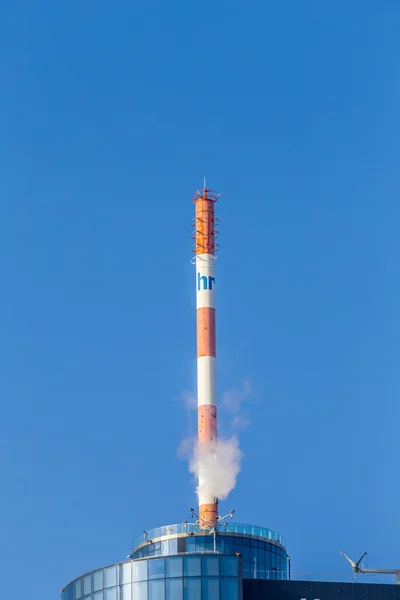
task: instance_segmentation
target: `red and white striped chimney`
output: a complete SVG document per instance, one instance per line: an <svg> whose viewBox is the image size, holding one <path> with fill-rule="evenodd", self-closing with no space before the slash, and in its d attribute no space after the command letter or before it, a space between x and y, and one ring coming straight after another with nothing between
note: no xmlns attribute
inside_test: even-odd
<svg viewBox="0 0 400 600"><path fill-rule="evenodd" d="M216 285L215 272L215 238L217 233L215 227L217 220L214 215L214 205L217 199L216 195L210 190L205 188L196 192L193 200L195 204L195 236L195 245L197 326L198 433L198 450L200 455L204 452L212 455L217 438L216 374L216 348L215 289ZM200 528L208 528L217 524L218 518L218 499L214 497L207 484L206 477L201 459L199 461L199 480L198 485Z"/></svg>

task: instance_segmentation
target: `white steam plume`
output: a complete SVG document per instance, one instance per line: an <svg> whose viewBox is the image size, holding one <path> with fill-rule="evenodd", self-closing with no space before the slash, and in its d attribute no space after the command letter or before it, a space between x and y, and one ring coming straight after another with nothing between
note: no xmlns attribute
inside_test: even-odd
<svg viewBox="0 0 400 600"><path fill-rule="evenodd" d="M219 440L206 446L199 447L196 443L189 464L189 469L199 480L199 475L201 475L196 491L199 497L206 495L215 497L224 500L235 487L237 477L240 471L240 466L243 454L239 447L237 439L234 437L227 440Z"/></svg>
<svg viewBox="0 0 400 600"><path fill-rule="evenodd" d="M235 488L237 477L241 469L241 464L244 454L240 449L236 434L226 439L222 438L206 446L199 448L197 439L192 435L182 440L178 449L178 457L189 460L189 470L195 477L198 483L196 490L197 496L212 495L221 500L226 499L230 492ZM229 428L232 433L242 431L250 425L250 420L243 410L245 404L252 392L251 384L245 379L240 387L229 390L223 394L221 406L229 415ZM197 400L191 392L184 392L181 397L186 409L190 413L197 408Z"/></svg>

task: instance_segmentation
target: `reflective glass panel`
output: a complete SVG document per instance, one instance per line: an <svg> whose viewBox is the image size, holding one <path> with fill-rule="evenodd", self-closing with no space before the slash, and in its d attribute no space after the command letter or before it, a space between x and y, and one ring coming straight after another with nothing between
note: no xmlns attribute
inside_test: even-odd
<svg viewBox="0 0 400 600"><path fill-rule="evenodd" d="M166 576L169 577L182 577L183 565L183 559L180 557L175 557L173 558L167 558L166 561Z"/></svg>
<svg viewBox="0 0 400 600"><path fill-rule="evenodd" d="M154 580L149 582L149 600L165 600L165 580L163 579L161 580Z"/></svg>
<svg viewBox="0 0 400 600"><path fill-rule="evenodd" d="M147 580L147 561L145 560L140 560L142 561L134 562L132 564L132 581L136 582L137 581Z"/></svg>
<svg viewBox="0 0 400 600"><path fill-rule="evenodd" d="M229 554L234 554L234 544L232 538L228 537L227 536L224 540L224 553Z"/></svg>
<svg viewBox="0 0 400 600"><path fill-rule="evenodd" d="M267 551L266 552L265 557L265 561L266 569L269 570L271 569L272 563L272 557L271 552Z"/></svg>
<svg viewBox="0 0 400 600"><path fill-rule="evenodd" d="M195 541L195 551L198 552L204 552L205 550L205 538L202 536L198 537L194 537Z"/></svg>
<svg viewBox="0 0 400 600"><path fill-rule="evenodd" d="M221 578L221 600L238 600L238 580L235 578Z"/></svg>
<svg viewBox="0 0 400 600"><path fill-rule="evenodd" d="M169 540L167 540L160 543L161 549L159 553L159 554L164 555L169 555L171 554L169 546Z"/></svg>
<svg viewBox="0 0 400 600"><path fill-rule="evenodd" d="M132 585L132 600L148 600L148 587L147 581L142 581L144 582L134 583Z"/></svg>
<svg viewBox="0 0 400 600"><path fill-rule="evenodd" d="M177 553L177 539L173 539L169 540L169 552L171 555ZM190 539L192 538L187 538Z"/></svg>
<svg viewBox="0 0 400 600"><path fill-rule="evenodd" d="M208 552L213 552L214 550L214 536L210 535L208 535L205 539L205 551Z"/></svg>
<svg viewBox="0 0 400 600"><path fill-rule="evenodd" d="M131 563L126 563L119 566L119 582L120 584L129 583L131 582Z"/></svg>
<svg viewBox="0 0 400 600"><path fill-rule="evenodd" d="M221 557L220 562L221 575L224 576L237 576L238 572L238 560L234 557Z"/></svg>
<svg viewBox="0 0 400 600"><path fill-rule="evenodd" d="M94 593L92 597L93 599L94 600L103 600L103 591L98 592Z"/></svg>
<svg viewBox="0 0 400 600"><path fill-rule="evenodd" d="M183 579L166 579L166 600L182 600L183 588Z"/></svg>
<svg viewBox="0 0 400 600"><path fill-rule="evenodd" d="M116 577L116 566L115 566L104 569L105 579L105 588L109 587L116 586L117 582Z"/></svg>
<svg viewBox="0 0 400 600"><path fill-rule="evenodd" d="M184 579L184 600L201 600L201 582L200 578L192 578L188 579Z"/></svg>
<svg viewBox="0 0 400 600"><path fill-rule="evenodd" d="M200 557L184 557L184 573L185 577L200 576L201 572L201 561Z"/></svg>
<svg viewBox="0 0 400 600"><path fill-rule="evenodd" d="M83 578L83 594L86 595L91 593L91 574L87 575Z"/></svg>
<svg viewBox="0 0 400 600"><path fill-rule="evenodd" d="M92 586L93 592L98 591L103 589L103 574L102 570L101 570L94 572L92 575Z"/></svg>
<svg viewBox="0 0 400 600"><path fill-rule="evenodd" d="M161 578L165 576L165 561L164 557L159 559L154 559L149 561L149 579L152 579Z"/></svg>
<svg viewBox="0 0 400 600"><path fill-rule="evenodd" d="M73 587L71 584L67 586L64 591L64 599L67 600L72 600L73 595L72 593Z"/></svg>
<svg viewBox="0 0 400 600"><path fill-rule="evenodd" d="M208 556L206 557L202 557L202 576L219 576L219 556Z"/></svg>
<svg viewBox="0 0 400 600"><path fill-rule="evenodd" d="M242 551L243 561L246 562L250 562L251 560L251 552L250 547L246 546L243 546Z"/></svg>
<svg viewBox="0 0 400 600"><path fill-rule="evenodd" d="M120 586L120 600L131 600L131 593L132 595L131 588L131 584L127 584Z"/></svg>
<svg viewBox="0 0 400 600"><path fill-rule="evenodd" d="M117 596L116 591L116 587L105 590L105 600L116 600Z"/></svg>
<svg viewBox="0 0 400 600"><path fill-rule="evenodd" d="M243 565L243 577L246 578L250 578L251 568L251 563L249 562L244 562Z"/></svg>
<svg viewBox="0 0 400 600"><path fill-rule="evenodd" d="M195 537L188 537L186 540L186 551L189 553L194 553L195 551Z"/></svg>
<svg viewBox="0 0 400 600"><path fill-rule="evenodd" d="M202 577L202 600L219 600L219 578L208 578Z"/></svg>
<svg viewBox="0 0 400 600"><path fill-rule="evenodd" d="M82 581L83 580L79 579L75 581L75 596L76 600L80 600L78 599L81 598L82 594Z"/></svg>

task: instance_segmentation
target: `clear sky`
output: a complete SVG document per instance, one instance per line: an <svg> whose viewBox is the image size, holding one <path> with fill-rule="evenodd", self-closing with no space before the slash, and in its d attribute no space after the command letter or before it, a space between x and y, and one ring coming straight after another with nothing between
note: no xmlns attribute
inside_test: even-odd
<svg viewBox="0 0 400 600"><path fill-rule="evenodd" d="M399 222L400 88L400 3L396 0L285 0L281 1L75 0L0 1L0 250L1 261L0 430L0 545L1 597L14 600L29 592L30 600L58 599L60 587L81 573L126 558L133 536L146 528L185 520L195 499L186 462L177 458L177 446L191 429L181 394L195 391L195 271L190 263L192 196L207 174L209 186L223 194L217 206L221 233L218 269L217 339L219 399L230 389L252 388L239 415L252 423L239 436L245 458L236 489L220 509L236 508L237 521L265 525L286 535L294 572L348 572L339 550L356 555L369 550L369 566L400 566L399 460L400 260ZM221 429L229 434L231 416L221 410Z"/></svg>

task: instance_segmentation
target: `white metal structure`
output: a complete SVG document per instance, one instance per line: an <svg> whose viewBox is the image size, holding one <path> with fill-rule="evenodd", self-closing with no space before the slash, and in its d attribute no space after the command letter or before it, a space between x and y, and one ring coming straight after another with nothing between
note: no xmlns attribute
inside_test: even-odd
<svg viewBox="0 0 400 600"><path fill-rule="evenodd" d="M367 552L364 553L356 563L351 559L341 550L341 554L347 559L351 566L356 577L358 573L362 573L385 574L392 574L396 576L396 583L400 585L400 569L378 569L364 568L362 565L360 566L362 560L367 554Z"/></svg>

